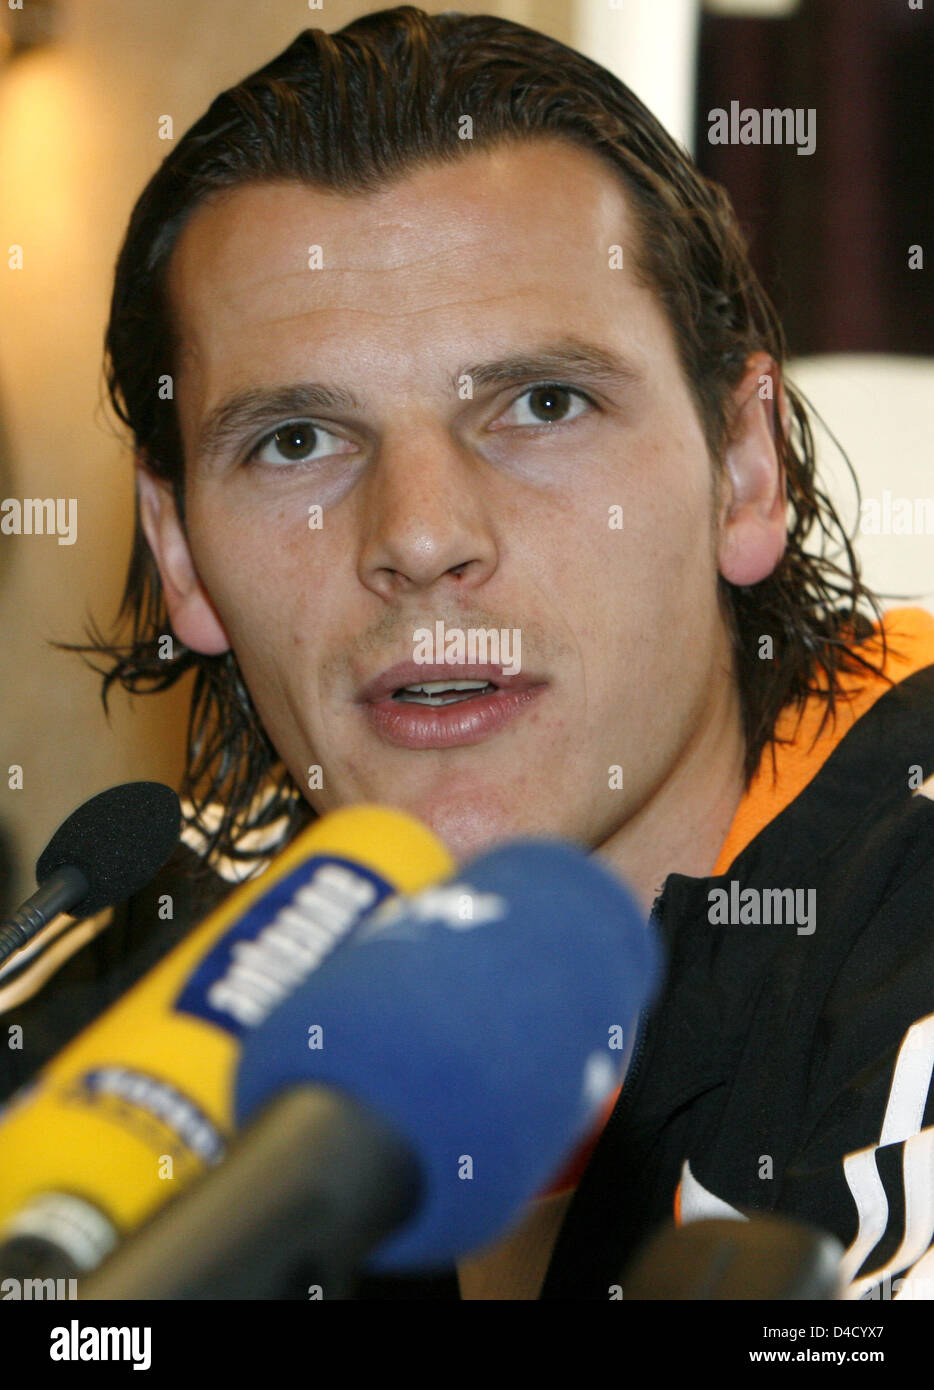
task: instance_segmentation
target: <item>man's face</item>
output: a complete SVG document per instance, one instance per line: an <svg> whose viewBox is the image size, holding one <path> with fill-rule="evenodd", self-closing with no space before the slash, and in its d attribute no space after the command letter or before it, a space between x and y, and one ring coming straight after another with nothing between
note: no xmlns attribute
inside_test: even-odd
<svg viewBox="0 0 934 1390"><path fill-rule="evenodd" d="M600 846L654 797L732 685L728 647L716 603L717 539L708 452L663 310L632 273L633 226L622 188L595 155L551 140L470 153L458 166L430 166L373 195L343 197L291 183L245 186L198 208L181 236L170 268L170 294L181 343L175 390L186 456L187 544L194 570L188 585L165 585L179 638L200 651L232 647L270 739L316 811L365 800L402 806L435 828L458 857L517 834L545 833ZM385 693L378 703L360 698L375 678L415 656L418 629L521 633L521 671L512 685L438 710ZM294 390L204 441L208 418L239 392L279 393ZM553 358L573 341L621 360L618 376L580 361ZM355 397L304 406L301 389L314 382ZM321 767L322 788L308 790L309 768Z"/></svg>

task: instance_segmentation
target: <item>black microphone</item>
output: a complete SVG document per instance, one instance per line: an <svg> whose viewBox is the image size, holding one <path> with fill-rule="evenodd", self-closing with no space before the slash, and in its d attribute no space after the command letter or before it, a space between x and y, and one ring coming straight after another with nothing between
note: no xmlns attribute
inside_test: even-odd
<svg viewBox="0 0 934 1390"><path fill-rule="evenodd" d="M55 833L36 863L38 890L0 924L0 964L30 940L57 914L64 911L78 917L89 917L109 906L115 906L146 885L169 858L179 838L181 810L177 794L163 783L137 782L114 787L95 796L76 809Z"/></svg>

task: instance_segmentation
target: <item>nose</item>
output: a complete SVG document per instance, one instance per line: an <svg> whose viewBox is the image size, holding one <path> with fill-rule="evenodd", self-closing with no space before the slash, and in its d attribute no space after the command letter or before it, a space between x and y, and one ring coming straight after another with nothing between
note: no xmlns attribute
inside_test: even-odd
<svg viewBox="0 0 934 1390"><path fill-rule="evenodd" d="M362 584L386 600L433 586L445 575L459 585L476 589L494 573L498 562L497 542L483 483L484 464L437 423L423 421L384 439L375 465L360 496L362 537L358 571Z"/></svg>

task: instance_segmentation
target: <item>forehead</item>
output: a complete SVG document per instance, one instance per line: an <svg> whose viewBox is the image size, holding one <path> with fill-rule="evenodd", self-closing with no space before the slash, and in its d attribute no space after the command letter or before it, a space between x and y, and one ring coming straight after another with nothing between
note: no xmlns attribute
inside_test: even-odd
<svg viewBox="0 0 934 1390"><path fill-rule="evenodd" d="M374 193L345 195L294 182L248 184L210 198L193 212L173 251L167 280L172 313L181 347L180 368L195 367L207 397L222 363L225 377L261 379L266 355L306 351L310 339L319 351L353 339L358 360L363 336L376 362L399 351L401 333L410 349L430 333L434 350L443 349L445 336L462 345L464 333L483 329L490 347L526 314L535 314L539 327L559 329L606 316L608 294L615 305L641 292L629 267L635 234L624 188L612 169L594 153L550 137L472 152L452 164L433 164L414 170Z"/></svg>

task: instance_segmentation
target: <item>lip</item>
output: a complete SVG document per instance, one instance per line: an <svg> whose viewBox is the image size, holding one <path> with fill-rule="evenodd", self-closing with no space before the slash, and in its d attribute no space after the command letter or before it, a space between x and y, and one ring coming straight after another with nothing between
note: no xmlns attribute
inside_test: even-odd
<svg viewBox="0 0 934 1390"><path fill-rule="evenodd" d="M390 668L363 688L358 699L374 732L389 743L411 749L438 749L476 744L498 732L537 700L547 687L545 682L527 675L505 676L500 666L418 664L408 661ZM394 701L391 694L401 686L445 678L456 680L482 680L495 683L498 687L494 692L436 708Z"/></svg>

